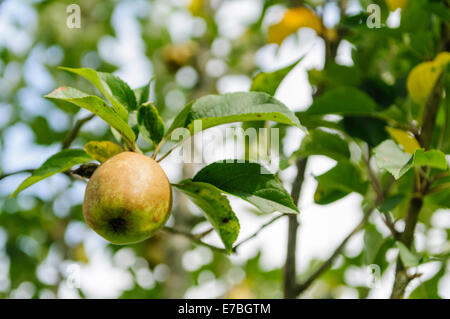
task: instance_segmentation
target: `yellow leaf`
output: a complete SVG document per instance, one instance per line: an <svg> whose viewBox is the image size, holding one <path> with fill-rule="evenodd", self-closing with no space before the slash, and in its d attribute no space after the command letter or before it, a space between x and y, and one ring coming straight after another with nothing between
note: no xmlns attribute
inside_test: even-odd
<svg viewBox="0 0 450 319"><path fill-rule="evenodd" d="M87 264L88 262L89 264L89 259L86 253L83 243L80 244L74 248L73 254L73 258L77 261L79 261Z"/></svg>
<svg viewBox="0 0 450 319"><path fill-rule="evenodd" d="M305 7L298 7L287 10L282 20L278 23L270 26L268 32L268 42L273 43L281 44L286 37L295 32L299 29L303 27L308 27L316 31L320 36L324 31L324 27L321 20L314 12L309 9Z"/></svg>
<svg viewBox="0 0 450 319"><path fill-rule="evenodd" d="M409 0L386 0L388 6L390 10L390 11L394 11L399 8L404 9L407 5Z"/></svg>
<svg viewBox="0 0 450 319"><path fill-rule="evenodd" d="M87 154L102 163L111 157L120 153L123 152L122 147L112 142L108 141L92 141L85 144L84 148Z"/></svg>
<svg viewBox="0 0 450 319"><path fill-rule="evenodd" d="M192 0L189 7L189 10L193 16L202 16L204 12L204 1L202 0Z"/></svg>
<svg viewBox="0 0 450 319"><path fill-rule="evenodd" d="M422 106L425 106L432 91L435 85L441 74L450 62L450 52L443 52L436 57L434 61L425 62L418 65L411 71L408 77L407 82L407 86L409 94L412 100Z"/></svg>
<svg viewBox="0 0 450 319"><path fill-rule="evenodd" d="M397 143L401 145L405 151L411 154L414 154L416 150L421 148L421 146L412 133L399 129L392 128L390 127L386 127L386 129L391 136L395 139Z"/></svg>

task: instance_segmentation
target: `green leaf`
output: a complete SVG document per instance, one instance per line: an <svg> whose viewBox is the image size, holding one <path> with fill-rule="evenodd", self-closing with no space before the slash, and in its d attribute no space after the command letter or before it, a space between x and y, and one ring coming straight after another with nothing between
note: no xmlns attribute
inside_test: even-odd
<svg viewBox="0 0 450 319"><path fill-rule="evenodd" d="M403 194L395 194L397 195L393 195L386 198L379 207L379 211L383 213L388 213L392 211L405 197L405 195Z"/></svg>
<svg viewBox="0 0 450 319"><path fill-rule="evenodd" d="M401 150L399 146L395 142L391 140L386 140L374 149L374 154L375 158L378 168L383 169L387 171L393 175L398 180L406 171L402 169L406 166L411 158L411 155Z"/></svg>
<svg viewBox="0 0 450 319"><path fill-rule="evenodd" d="M134 93L136 97L138 107L143 104L147 102L148 102L150 93L150 85L153 79L153 77L147 84L141 87L134 90Z"/></svg>
<svg viewBox="0 0 450 319"><path fill-rule="evenodd" d="M274 98L267 94L262 92L238 92L234 93L228 93L220 95L207 95L189 104L177 115L167 133L168 134L181 127L186 128L193 134L194 128L193 122L196 120L201 120L203 130L219 125L234 122L261 121L269 120L294 126L301 127L298 119L286 106Z"/></svg>
<svg viewBox="0 0 450 319"><path fill-rule="evenodd" d="M400 257L403 263L406 267L415 267L419 265L420 263L421 257L416 254L410 251L404 244L400 242L396 242L397 246L399 250Z"/></svg>
<svg viewBox="0 0 450 319"><path fill-rule="evenodd" d="M134 146L135 136L133 131L124 120L121 119L119 115L100 98L96 96L90 95L71 87L60 87L44 97L55 100L62 100L70 102L78 106L86 109L97 115L120 133L130 146Z"/></svg>
<svg viewBox="0 0 450 319"><path fill-rule="evenodd" d="M285 189L280 179L272 174L260 164L251 162L240 163L237 161L223 161L213 163L205 167L196 174L192 181L208 183L227 193L241 198L253 204L264 213L272 213L276 211L283 213L294 214L298 213L298 209L289 194Z"/></svg>
<svg viewBox="0 0 450 319"><path fill-rule="evenodd" d="M365 228L364 237L364 253L363 251L364 263L367 265L373 264L381 247L383 244L383 236L376 228L373 224L367 224Z"/></svg>
<svg viewBox="0 0 450 319"><path fill-rule="evenodd" d="M416 150L413 156L407 153L402 151L396 143L391 140L387 140L375 148L374 152L377 165L380 169L384 169L391 173L397 180L412 168L426 166L442 170L446 170L448 167L445 154L438 150L425 151L421 149Z"/></svg>
<svg viewBox="0 0 450 319"><path fill-rule="evenodd" d="M311 134L305 136L302 141L300 148L293 155L294 159L306 157L312 155L323 155L329 157L338 161L341 160L345 160L350 158L350 153L349 148L347 142L343 138L336 134L330 133L319 129L315 129L308 132Z"/></svg>
<svg viewBox="0 0 450 319"><path fill-rule="evenodd" d="M362 91L352 87L340 87L329 91L317 98L306 112L309 115L324 115L329 114L352 115L367 115L376 112L378 107L374 100Z"/></svg>
<svg viewBox="0 0 450 319"><path fill-rule="evenodd" d="M340 161L337 165L327 172L321 175L316 177L318 184L314 197L314 201L318 204L327 204L337 200L345 196L350 193L355 192L363 195L367 192L368 182L364 181L360 170L349 161Z"/></svg>
<svg viewBox="0 0 450 319"><path fill-rule="evenodd" d="M412 162L412 165L419 167L423 166L427 166L441 170L447 170L448 166L445 154L438 150L433 150L425 151L422 149L418 149L414 154Z"/></svg>
<svg viewBox="0 0 450 319"><path fill-rule="evenodd" d="M250 91L255 91L268 93L269 95L274 96L279 86L283 80L291 70L297 66L299 62L304 58L302 57L290 65L276 71L268 73L262 72L257 74L253 79Z"/></svg>
<svg viewBox="0 0 450 319"><path fill-rule="evenodd" d="M114 156L124 151L123 150L122 147L112 142L108 141L92 141L85 144L84 149L88 155L102 163Z"/></svg>
<svg viewBox="0 0 450 319"><path fill-rule="evenodd" d="M239 233L239 222L229 203L228 199L217 188L210 184L201 182L195 182L187 180L179 184L173 185L190 197L196 205L200 207L204 212L214 228L218 233L225 246L228 253L231 253L233 244L237 238Z"/></svg>
<svg viewBox="0 0 450 319"><path fill-rule="evenodd" d="M84 150L78 149L67 149L69 150L64 150L52 156L45 161L40 168L36 169L31 176L24 180L14 192L11 197L15 196L22 191L32 185L57 173L66 171L76 165L88 162L93 160Z"/></svg>
<svg viewBox="0 0 450 319"><path fill-rule="evenodd" d="M150 142L152 142L156 145L161 141L164 135L164 123L157 109L154 105L150 103L146 103L141 106L138 111L137 115L137 119L139 130L144 138Z"/></svg>
<svg viewBox="0 0 450 319"><path fill-rule="evenodd" d="M123 80L109 73L98 72L89 68L78 68L58 67L61 69L81 76L85 78L95 85L96 87L111 104L113 108L121 117L125 122L127 119L127 110L134 110L137 108L136 103L136 98L133 91L131 89Z"/></svg>

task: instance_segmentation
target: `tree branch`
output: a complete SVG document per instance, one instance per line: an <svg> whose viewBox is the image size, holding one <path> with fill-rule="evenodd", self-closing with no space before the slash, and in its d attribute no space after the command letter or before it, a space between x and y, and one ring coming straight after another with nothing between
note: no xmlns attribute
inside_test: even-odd
<svg viewBox="0 0 450 319"><path fill-rule="evenodd" d="M405 222L405 229L401 235L400 240L406 247L411 248L413 242L416 225L418 221L420 211L423 205L423 201L422 196L428 192L429 182L425 177L422 184L420 174L415 173L414 192L419 192L419 196L415 196L411 199ZM432 140L432 136L435 126L436 119L442 94L443 86L443 73L436 83L432 93L428 100L424 112L422 128L420 132L419 139L422 147L429 149ZM399 299L403 298L407 286L412 279L407 273L407 269L401 260L402 259L398 255L394 283L391 295L391 299Z"/></svg>
<svg viewBox="0 0 450 319"><path fill-rule="evenodd" d="M334 251L330 257L312 274L302 283L296 285L295 290L295 294L296 296L300 294L310 287L313 282L324 272L331 266L335 258L339 255L346 245L349 240L356 234L363 229L369 218L375 209L375 204L372 208L371 206L364 215L360 223L354 228Z"/></svg>
<svg viewBox="0 0 450 319"><path fill-rule="evenodd" d="M288 215L288 238L286 260L284 268L284 298L289 299L295 298L297 294L295 290L296 284L296 249L298 224L297 215ZM301 190L304 179L305 172L307 164L307 157L296 161L297 170L297 174L292 187L291 196L293 198L294 204L298 206Z"/></svg>
<svg viewBox="0 0 450 319"><path fill-rule="evenodd" d="M193 234L166 226L166 227L163 228L163 230L169 233L177 235L180 235L190 240L195 243L209 248L215 251L222 253L228 253L225 249L208 244L200 240L197 235Z"/></svg>
<svg viewBox="0 0 450 319"><path fill-rule="evenodd" d="M95 117L95 114L91 114L87 116L76 121L74 126L73 127L67 134L62 142L61 148L64 150L65 149L69 148L77 136L83 125Z"/></svg>
<svg viewBox="0 0 450 319"><path fill-rule="evenodd" d="M251 235L241 241L233 247L233 251L236 251L238 247L254 238L264 229L282 217L288 215L286 214L282 214L273 218L266 223L264 224L256 231Z"/></svg>

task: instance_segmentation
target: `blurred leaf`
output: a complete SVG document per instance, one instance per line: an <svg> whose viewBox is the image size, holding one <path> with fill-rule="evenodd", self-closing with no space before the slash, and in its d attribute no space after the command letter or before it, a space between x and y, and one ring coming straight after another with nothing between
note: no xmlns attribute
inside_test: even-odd
<svg viewBox="0 0 450 319"><path fill-rule="evenodd" d="M407 6L409 0L386 0L388 6L390 10L390 11L394 11L399 8L403 9L404 8Z"/></svg>
<svg viewBox="0 0 450 319"><path fill-rule="evenodd" d="M77 68L59 67L60 69L82 76L91 82L105 97L111 104L116 112L120 115L123 120L127 120L128 115L127 110L136 110L136 98L133 91L130 88L123 80L109 73L98 72L89 68Z"/></svg>
<svg viewBox="0 0 450 319"><path fill-rule="evenodd" d="M400 144L407 153L413 154L416 150L421 148L419 143L416 139L412 133L403 130L390 127L386 127L386 129L390 135L394 138L397 143Z"/></svg>
<svg viewBox="0 0 450 319"><path fill-rule="evenodd" d="M349 161L341 161L334 167L332 169L321 175L316 177L318 184L314 197L314 201L319 204L327 204L333 201L341 198L350 193L355 192L363 195L367 192L368 182L364 181L360 170ZM325 202L324 198L328 198Z"/></svg>
<svg viewBox="0 0 450 319"><path fill-rule="evenodd" d="M203 210L211 224L218 233L223 242L228 253L231 253L233 244L237 238L239 233L239 222L229 203L228 199L215 187L211 184L200 182L195 182L187 180L179 184L173 185L191 198L195 204Z"/></svg>
<svg viewBox="0 0 450 319"><path fill-rule="evenodd" d="M97 115L119 132L124 138L130 146L134 146L135 135L132 129L121 119L119 115L100 98L96 96L90 95L71 87L60 87L44 97L56 100L62 100L70 102L78 106L86 109Z"/></svg>
<svg viewBox="0 0 450 319"><path fill-rule="evenodd" d="M193 179L194 182L202 182L211 184L223 191L241 198L253 204L264 213L272 213L277 211L282 213L295 214L299 212L291 197L284 187L280 179L272 174L260 164L251 162L239 163L238 161L228 162L223 161L213 163L207 166L198 172Z"/></svg>
<svg viewBox="0 0 450 319"><path fill-rule="evenodd" d="M442 73L450 62L450 52L443 52L436 57L434 61L426 62L420 64L413 69L409 74L407 81L407 86L409 94L412 100L417 103L423 107L425 106L431 93L435 86L437 81Z"/></svg>
<svg viewBox="0 0 450 319"><path fill-rule="evenodd" d="M391 140L386 140L378 146L373 150L375 158L378 168L387 170L390 173L398 180L406 171L401 171L408 163L412 156L404 152L403 152L395 142Z"/></svg>
<svg viewBox="0 0 450 319"><path fill-rule="evenodd" d="M57 173L63 172L72 168L73 166L94 160L83 150L79 149L67 149L69 150L64 150L52 156L45 161L42 166L35 170L32 175L23 181L10 197L16 196L19 193L30 186L36 183Z"/></svg>
<svg viewBox="0 0 450 319"><path fill-rule="evenodd" d="M345 132L349 135L355 138L361 139L363 141L367 142L370 147L374 147L390 137L385 130L386 122L377 118L370 117L364 116L344 116L341 122Z"/></svg>
<svg viewBox="0 0 450 319"><path fill-rule="evenodd" d="M383 237L381 233L377 230L375 225L371 224L367 224L365 228L364 237L364 248L363 253L364 263L367 265L373 264L378 253L383 243Z"/></svg>
<svg viewBox="0 0 450 319"><path fill-rule="evenodd" d="M353 115L361 115L373 113L377 110L377 104L365 93L353 87L341 87L328 91L316 99L306 112L309 115L323 115L330 114Z"/></svg>
<svg viewBox="0 0 450 319"><path fill-rule="evenodd" d="M297 7L295 8L291 8L286 11L282 20L278 23L270 26L268 32L268 42L271 43L281 44L285 38L294 33L299 29L303 27L308 27L316 31L320 36L324 31L324 27L320 18L314 12L309 9L305 7Z"/></svg>
<svg viewBox="0 0 450 319"><path fill-rule="evenodd" d="M319 129L315 129L308 132L311 134L305 136L302 140L299 150L295 151L290 160L306 157L312 155L323 155L331 158L337 161L350 158L350 151L347 142L337 134L330 133Z"/></svg>
<svg viewBox="0 0 450 319"><path fill-rule="evenodd" d="M218 125L235 122L258 121L268 120L300 127L299 119L283 104L274 98L267 94L262 92L237 92L235 93L228 93L220 95L207 95L187 105L177 116L166 134L170 134L177 128L188 128L191 133L195 132L193 122L196 120L201 120L202 126L202 130Z"/></svg>
<svg viewBox="0 0 450 319"><path fill-rule="evenodd" d="M156 145L161 141L164 135L164 123L157 109L151 102L144 104L139 108L137 115L137 119L139 130L144 138L150 142L152 142Z"/></svg>
<svg viewBox="0 0 450 319"><path fill-rule="evenodd" d="M109 141L92 141L85 144L84 148L87 154L101 163L105 162L105 161L114 156L124 151L121 146Z"/></svg>
<svg viewBox="0 0 450 319"><path fill-rule="evenodd" d="M268 93L269 95L274 96L279 86L283 80L291 70L297 66L299 62L304 58L302 57L290 65L276 71L268 73L262 72L258 73L253 79L250 91L255 91Z"/></svg>
<svg viewBox="0 0 450 319"><path fill-rule="evenodd" d="M440 17L443 21L450 22L450 11L443 1L439 0L430 0L426 2L425 1L424 8Z"/></svg>
<svg viewBox="0 0 450 319"><path fill-rule="evenodd" d="M403 264L407 267L415 267L419 265L420 263L420 256L410 251L404 244L400 242L396 242L396 244L399 250L400 257L402 261Z"/></svg>
<svg viewBox="0 0 450 319"><path fill-rule="evenodd" d="M405 195L403 194L396 194L398 195L393 195L386 198L384 200L380 206L378 208L380 212L384 213L388 213L392 211L405 197Z"/></svg>

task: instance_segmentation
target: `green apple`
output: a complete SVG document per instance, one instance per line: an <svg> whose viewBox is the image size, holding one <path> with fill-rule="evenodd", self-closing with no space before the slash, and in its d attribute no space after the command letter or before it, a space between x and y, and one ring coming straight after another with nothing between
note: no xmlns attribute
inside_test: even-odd
<svg viewBox="0 0 450 319"><path fill-rule="evenodd" d="M138 242L148 238L164 225L170 214L172 203L172 195L171 186L165 173L158 163L151 158L144 155L132 152L122 152L109 159L96 169L89 181L85 193L83 207L83 215L88 225L102 237L115 244L125 244Z"/></svg>

